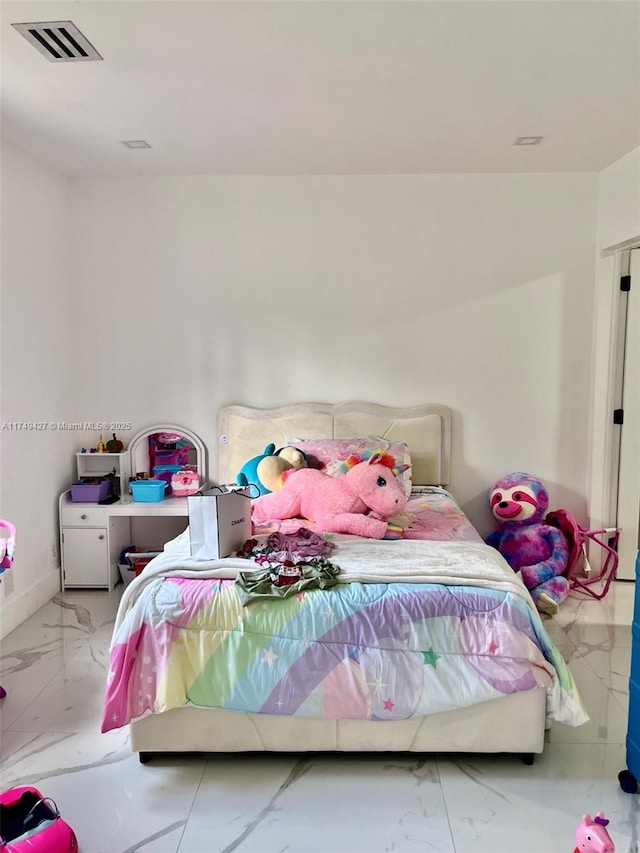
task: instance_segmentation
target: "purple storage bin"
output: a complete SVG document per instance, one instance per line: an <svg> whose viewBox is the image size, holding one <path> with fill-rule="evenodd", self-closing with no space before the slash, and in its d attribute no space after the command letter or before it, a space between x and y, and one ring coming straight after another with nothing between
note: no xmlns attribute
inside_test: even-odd
<svg viewBox="0 0 640 853"><path fill-rule="evenodd" d="M97 484L86 483L82 480L75 482L71 485L71 500L74 502L81 502L85 503L92 502L98 502L109 495L110 491L110 481L108 478Z"/></svg>

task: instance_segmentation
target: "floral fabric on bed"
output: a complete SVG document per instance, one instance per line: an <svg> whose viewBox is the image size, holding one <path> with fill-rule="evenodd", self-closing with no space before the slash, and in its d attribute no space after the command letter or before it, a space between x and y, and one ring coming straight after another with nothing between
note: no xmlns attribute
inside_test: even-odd
<svg viewBox="0 0 640 853"><path fill-rule="evenodd" d="M411 490L411 461L408 446L403 442L391 442L381 437L371 436L363 438L309 439L290 439L288 443L304 452L309 459L311 467L317 468L331 476L339 476L346 473L353 465L366 460L375 453L382 453L386 464L391 468L396 469L396 474L403 483L408 497Z"/></svg>

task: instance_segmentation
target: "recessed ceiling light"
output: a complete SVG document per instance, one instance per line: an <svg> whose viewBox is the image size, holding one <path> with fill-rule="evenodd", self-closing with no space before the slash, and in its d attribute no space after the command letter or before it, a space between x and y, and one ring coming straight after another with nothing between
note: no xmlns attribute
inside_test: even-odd
<svg viewBox="0 0 640 853"><path fill-rule="evenodd" d="M129 148L134 149L150 149L151 147L149 143L145 140L125 140L121 143Z"/></svg>
<svg viewBox="0 0 640 853"><path fill-rule="evenodd" d="M516 138L514 145L520 145L518 146L527 145L536 145L542 143L543 137L541 136L524 136Z"/></svg>

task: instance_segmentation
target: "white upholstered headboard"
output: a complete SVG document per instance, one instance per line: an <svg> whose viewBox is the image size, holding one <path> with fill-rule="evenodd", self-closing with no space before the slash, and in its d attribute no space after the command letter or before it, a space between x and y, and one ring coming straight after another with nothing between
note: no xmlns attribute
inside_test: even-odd
<svg viewBox="0 0 640 853"><path fill-rule="evenodd" d="M262 452L270 442L278 447L285 446L293 438L346 438L376 435L392 441L404 441L408 445L412 461L412 482L416 485L445 485L449 482L451 443L451 411L442 405L428 404L405 408L388 407L366 402L351 402L339 404L329 404L307 402L271 409L260 409L238 405L223 406L218 415L218 449L217 455L218 483L233 483L238 472L246 461Z"/></svg>

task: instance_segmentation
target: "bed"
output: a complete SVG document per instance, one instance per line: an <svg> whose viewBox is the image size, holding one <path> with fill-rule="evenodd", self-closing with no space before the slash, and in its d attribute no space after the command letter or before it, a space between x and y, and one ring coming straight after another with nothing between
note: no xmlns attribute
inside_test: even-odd
<svg viewBox="0 0 640 853"><path fill-rule="evenodd" d="M231 483L244 462L272 442L278 446L320 440L331 445L363 436L390 449L403 446L410 458L403 537L395 541L367 540L351 536L332 536L331 559L340 571L331 588L305 590L289 597L240 603L237 582L240 573L259 567L239 557L197 562L190 557L187 531L171 543L124 592L114 628L102 730L130 725L132 748L143 762L162 752L311 751L364 751L517 753L529 762L543 750L545 731L553 720L578 726L588 719L569 670L548 636L526 589L497 552L485 545L448 490L451 465L451 411L440 404L397 409L358 401L339 405L307 403L267 410L235 405L223 408L218 415L218 483ZM275 531L291 536L308 522L294 519L257 529L263 540Z"/></svg>

